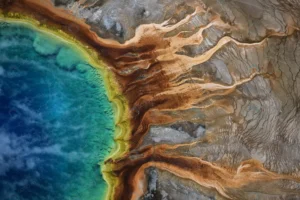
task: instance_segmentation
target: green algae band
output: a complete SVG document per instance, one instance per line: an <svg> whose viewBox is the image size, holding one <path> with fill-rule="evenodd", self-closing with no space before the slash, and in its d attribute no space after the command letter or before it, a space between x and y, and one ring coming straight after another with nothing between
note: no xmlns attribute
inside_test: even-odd
<svg viewBox="0 0 300 200"><path fill-rule="evenodd" d="M107 97L100 72L89 63L74 46L49 34L35 30L30 27L20 23L12 23L0 28L0 194L1 200L99 200L104 199L107 186L100 171L100 165L109 154L113 147L114 121L112 106Z"/></svg>

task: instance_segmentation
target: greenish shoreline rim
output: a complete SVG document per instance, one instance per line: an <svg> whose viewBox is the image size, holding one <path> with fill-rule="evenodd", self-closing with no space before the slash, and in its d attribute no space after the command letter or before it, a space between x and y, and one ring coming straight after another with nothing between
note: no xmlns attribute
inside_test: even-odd
<svg viewBox="0 0 300 200"><path fill-rule="evenodd" d="M107 64L104 63L96 51L88 46L86 46L74 37L56 27L51 27L41 23L35 19L29 16L18 13L8 13L4 15L0 8L0 23L3 22L21 24L30 28L38 32L41 32L49 36L54 39L61 40L72 48L81 53L82 58L88 61L91 65L93 67L97 69L102 77L106 94L109 100L112 104L112 106L114 113L115 128L114 139L115 146L104 160L112 159L113 160L119 158L127 152L129 147L128 144L129 139L130 127L129 116L130 118L128 103L125 97L121 93L120 88L118 84L115 79L114 75L108 68ZM113 164L99 163L103 177L107 184L107 189L104 199L109 200L113 199L115 188L118 184L118 178L112 174Z"/></svg>

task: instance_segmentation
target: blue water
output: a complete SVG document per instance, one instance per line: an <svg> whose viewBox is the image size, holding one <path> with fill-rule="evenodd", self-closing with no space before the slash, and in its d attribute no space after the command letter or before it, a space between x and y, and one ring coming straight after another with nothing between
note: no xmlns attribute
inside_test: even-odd
<svg viewBox="0 0 300 200"><path fill-rule="evenodd" d="M98 200L102 199L107 186L100 172L99 163L103 162L113 144L114 123L112 107L107 98L99 72L94 68L81 56L79 52L63 41L56 39L45 33L38 32L27 26L16 24L12 24L0 29L0 200Z"/></svg>

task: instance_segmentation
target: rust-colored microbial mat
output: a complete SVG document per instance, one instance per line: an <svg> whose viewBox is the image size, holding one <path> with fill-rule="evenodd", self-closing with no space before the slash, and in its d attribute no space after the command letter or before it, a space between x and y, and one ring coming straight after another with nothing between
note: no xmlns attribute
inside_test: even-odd
<svg viewBox="0 0 300 200"><path fill-rule="evenodd" d="M228 200L291 200L300 199L300 122L299 118L300 96L300 2L291 0L54 0L0 0L1 20L30 21L36 26L64 36L88 53L95 64L101 65L102 75L108 97L114 104L115 125L114 130L114 145L100 164L101 173L106 183L104 194L95 197L95 199L119 200ZM5 27L2 22L1 29ZM23 197L19 200L30 198Z"/></svg>

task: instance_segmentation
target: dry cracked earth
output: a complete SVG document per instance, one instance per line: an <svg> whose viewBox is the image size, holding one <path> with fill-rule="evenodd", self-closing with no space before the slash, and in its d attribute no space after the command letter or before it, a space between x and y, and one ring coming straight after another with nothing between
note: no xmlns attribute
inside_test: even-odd
<svg viewBox="0 0 300 200"><path fill-rule="evenodd" d="M210 200L214 199L257 200L293 200L300 199L300 68L300 1L296 0L78 0L52 0L53 5L60 9L68 10L73 15L85 21L99 37L99 52L108 59L131 109L131 136L128 142L130 146L129 152L120 159L108 161L114 163L114 174L119 180L114 198L120 200L134 199L147 200Z"/></svg>

